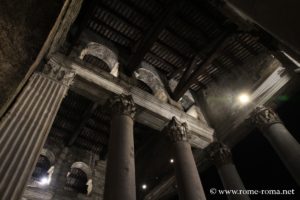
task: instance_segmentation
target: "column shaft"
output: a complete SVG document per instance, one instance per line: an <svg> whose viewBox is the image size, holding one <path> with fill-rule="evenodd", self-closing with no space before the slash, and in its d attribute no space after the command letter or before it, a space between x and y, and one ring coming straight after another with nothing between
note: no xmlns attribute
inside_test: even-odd
<svg viewBox="0 0 300 200"><path fill-rule="evenodd" d="M298 184L299 186L300 184L300 146L299 144L282 123L275 123L277 124L273 124L266 129L264 135L270 143L287 168Z"/></svg>
<svg viewBox="0 0 300 200"><path fill-rule="evenodd" d="M176 179L178 186L179 199L184 200L205 200L206 198L197 169L196 163L195 163L193 155L190 144L187 142L188 132L186 123L182 123L178 121L174 116L169 123L166 128L166 132L173 144L175 159L175 165Z"/></svg>
<svg viewBox="0 0 300 200"><path fill-rule="evenodd" d="M239 191L245 191L245 187L232 160L232 156L231 151L228 146L220 142L213 142L204 150L207 152L208 157L216 167L220 176L224 189L229 190L236 190L240 193ZM244 196L241 192L241 194L227 194L227 198L230 200L250 200L249 195L245 194Z"/></svg>
<svg viewBox="0 0 300 200"><path fill-rule="evenodd" d="M114 114L113 114L111 122L111 132L109 141L108 154L107 166L106 171L104 197L105 200L136 200L135 168L134 157L134 151L133 128L134 122L131 116L127 114L123 114L119 112Z"/></svg>
<svg viewBox="0 0 300 200"><path fill-rule="evenodd" d="M191 149L191 148L190 144L184 141L180 142L178 142L174 143L175 165L176 178L178 186L179 192L179 198L183 200L204 200L206 199L200 179Z"/></svg>
<svg viewBox="0 0 300 200"><path fill-rule="evenodd" d="M241 179L234 164L230 163L224 165L222 165L218 167L218 172L220 176L221 180L223 184L224 189L229 190L245 190L245 188ZM249 196L247 195L227 195L228 199L231 200L250 200Z"/></svg>
<svg viewBox="0 0 300 200"><path fill-rule="evenodd" d="M300 185L300 144L296 140L290 133L286 128L276 113L272 109L260 106L253 111L251 119L252 123L256 125L262 131L264 135L270 143L281 159L282 161L297 183Z"/></svg>
<svg viewBox="0 0 300 200"><path fill-rule="evenodd" d="M6 199L15 200L19 199L34 168L42 148L53 122L62 100L68 90L67 86L45 76L45 75L35 72L14 104L7 114L2 120L0 126L0 178L0 195L1 199Z"/></svg>

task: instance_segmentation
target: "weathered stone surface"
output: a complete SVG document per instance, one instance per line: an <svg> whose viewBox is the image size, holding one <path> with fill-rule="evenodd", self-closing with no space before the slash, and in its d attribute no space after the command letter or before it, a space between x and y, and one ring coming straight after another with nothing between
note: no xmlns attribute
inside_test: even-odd
<svg viewBox="0 0 300 200"><path fill-rule="evenodd" d="M208 156L209 160L213 162L216 166L219 166L227 164L232 162L232 157L231 150L225 144L218 142L214 142L210 144L205 150Z"/></svg>
<svg viewBox="0 0 300 200"><path fill-rule="evenodd" d="M278 123L282 123L280 119L276 113L270 108L265 107L261 106L257 107L256 107L252 114L251 118L251 122L255 125L261 129L267 128L273 124Z"/></svg>
<svg viewBox="0 0 300 200"><path fill-rule="evenodd" d="M87 151L74 147L68 148L61 143L56 142L49 139L45 145L46 148L54 152L57 159L55 163L55 168L50 185L42 186L40 185L30 186L30 180L28 183L28 187L27 187L23 196L23 199L30 200L44 200L48 199L59 200L72 200L74 199L83 200L87 199L92 200L99 200L103 199L104 184L105 178L106 161L99 160L99 157L91 152ZM74 163L78 162L78 161L82 162L92 168L91 177L92 175L93 188L91 194L88 195L77 193L73 191L68 191L64 189L67 174Z"/></svg>
<svg viewBox="0 0 300 200"><path fill-rule="evenodd" d="M111 111L112 115L120 114L123 115L127 115L131 117L132 118L134 118L136 110L136 107L133 100L131 95L128 95L122 94L120 95L115 95L113 98L109 99L109 103L111 107Z"/></svg>
<svg viewBox="0 0 300 200"><path fill-rule="evenodd" d="M252 111L257 105L263 105L283 87L290 79L289 75L280 73L283 69L281 63L272 56L268 54L263 54L254 59L230 74L225 74L218 82L209 84L205 91L201 91L207 104L206 109L209 120L211 124L216 129L216 137L221 141L225 142L230 145L239 141L247 134L245 131L241 131L235 132L241 127ZM249 93L252 102L247 105L241 105L237 97L242 93Z"/></svg>
<svg viewBox="0 0 300 200"><path fill-rule="evenodd" d="M3 0L0 4L0 81L0 116L2 112L1 110L5 104L11 97L37 55L51 28L59 12L63 2L59 0L52 1L48 0L41 2L37 0L26 0L22 1L12 0Z"/></svg>
<svg viewBox="0 0 300 200"><path fill-rule="evenodd" d="M171 121L169 123L166 128L167 135L169 136L170 140L174 142L187 141L188 133L187 127L186 123L182 123L175 118L177 117L173 117Z"/></svg>

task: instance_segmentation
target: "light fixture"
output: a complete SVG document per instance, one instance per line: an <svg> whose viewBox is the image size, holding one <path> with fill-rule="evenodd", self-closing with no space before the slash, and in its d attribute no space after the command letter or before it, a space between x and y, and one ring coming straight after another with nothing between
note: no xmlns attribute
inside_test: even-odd
<svg viewBox="0 0 300 200"><path fill-rule="evenodd" d="M174 164L174 159L172 157L169 162L172 164L173 162Z"/></svg>
<svg viewBox="0 0 300 200"><path fill-rule="evenodd" d="M250 101L250 96L248 94L244 93L243 93L239 95L238 99L240 103L244 105L249 103Z"/></svg>
<svg viewBox="0 0 300 200"><path fill-rule="evenodd" d="M142 184L142 189L145 190L147 189L147 185L146 184Z"/></svg>
<svg viewBox="0 0 300 200"><path fill-rule="evenodd" d="M47 177L42 177L38 183L41 185L48 185L50 183L50 179Z"/></svg>

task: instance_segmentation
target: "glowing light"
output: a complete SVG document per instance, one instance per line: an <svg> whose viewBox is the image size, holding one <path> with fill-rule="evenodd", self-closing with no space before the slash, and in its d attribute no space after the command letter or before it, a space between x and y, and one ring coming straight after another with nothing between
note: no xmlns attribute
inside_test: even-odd
<svg viewBox="0 0 300 200"><path fill-rule="evenodd" d="M173 162L174 164L174 159L172 157L170 160L171 165Z"/></svg>
<svg viewBox="0 0 300 200"><path fill-rule="evenodd" d="M39 182L39 184L44 185L48 185L50 183L50 179L47 178L49 177L42 177Z"/></svg>
<svg viewBox="0 0 300 200"><path fill-rule="evenodd" d="M238 98L240 103L242 104L246 104L250 102L250 99L249 95L244 93L245 94L241 94Z"/></svg>
<svg viewBox="0 0 300 200"><path fill-rule="evenodd" d="M145 184L143 184L142 187L143 190L146 190L147 189L147 185Z"/></svg>

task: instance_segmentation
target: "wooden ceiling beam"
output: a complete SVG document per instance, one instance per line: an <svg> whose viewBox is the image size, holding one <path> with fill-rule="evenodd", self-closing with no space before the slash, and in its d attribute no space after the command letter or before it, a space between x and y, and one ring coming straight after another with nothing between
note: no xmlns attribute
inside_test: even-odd
<svg viewBox="0 0 300 200"><path fill-rule="evenodd" d="M206 68L211 65L214 59L220 55L220 54L224 49L228 43L228 39L232 37L227 33L225 33L212 45L212 49L209 54L203 61L200 65L193 66L191 66L196 64L196 62L192 62L190 69L185 70L187 71L181 78L177 86L174 91L173 95L172 96L175 101L178 101L184 94L189 88L194 83L198 82L197 78L201 75L199 74L205 73L207 69ZM191 69L195 68L193 67L197 67L197 71L192 71Z"/></svg>
<svg viewBox="0 0 300 200"><path fill-rule="evenodd" d="M191 53L194 53L198 51L198 46L197 48L193 42L191 42L187 41L185 37L179 34L181 33L177 32L169 27L167 27L166 26L165 31L173 37L177 39L174 40L181 42L181 43L185 43L188 47L189 48Z"/></svg>
<svg viewBox="0 0 300 200"><path fill-rule="evenodd" d="M82 117L81 123L78 126L76 130L73 134L68 142L67 146L72 146L80 134L82 130L86 124L88 120L89 120L93 113L96 109L98 106L98 104L97 103L93 103L88 107L90 108L86 109Z"/></svg>
<svg viewBox="0 0 300 200"><path fill-rule="evenodd" d="M142 33L143 31L143 29L129 20L124 16L122 16L122 15L117 12L119 11L114 10L103 2L102 1L98 1L100 2L97 2L99 7L110 15L114 18L131 27L135 31L139 33Z"/></svg>
<svg viewBox="0 0 300 200"><path fill-rule="evenodd" d="M247 43L243 41L239 38L238 37L238 41L242 48L243 48L251 54L255 56L259 55L257 54L259 53L255 51L252 46Z"/></svg>
<svg viewBox="0 0 300 200"><path fill-rule="evenodd" d="M151 52L148 52L146 55L158 61L165 66L167 66L167 67L172 69L170 70L174 70L175 68L175 66L167 61L167 60L162 59L164 58L158 57L160 56L156 54ZM150 62L146 60L146 62L147 62L154 66L159 70L164 71L168 73L170 72L166 69L161 68L161 67L156 66Z"/></svg>
<svg viewBox="0 0 300 200"><path fill-rule="evenodd" d="M144 10L141 6L136 5L133 1L129 0L115 0L113 1L118 1L124 5L122 6L126 6L128 10L129 9L133 11L142 17L142 18L148 22L152 22L154 19L154 17L150 14L152 13L147 12L145 8Z"/></svg>
<svg viewBox="0 0 300 200"><path fill-rule="evenodd" d="M131 56L129 58L126 69L131 73L136 70L146 54L150 49L158 37L161 32L169 22L171 18L172 18L178 7L178 3L177 0L172 0L168 6L168 9L164 12L162 16L158 17L157 21L155 21L152 27L147 31L145 35L141 40L137 42L135 46L133 47Z"/></svg>
<svg viewBox="0 0 300 200"><path fill-rule="evenodd" d="M113 27L110 25L102 21L94 16L93 15L90 19L94 21L97 24L114 33L123 39L128 40L126 41L133 42L134 40L134 39L129 37L129 36L121 32L114 27ZM96 31L91 28L93 27L88 27L92 30L94 31Z"/></svg>

